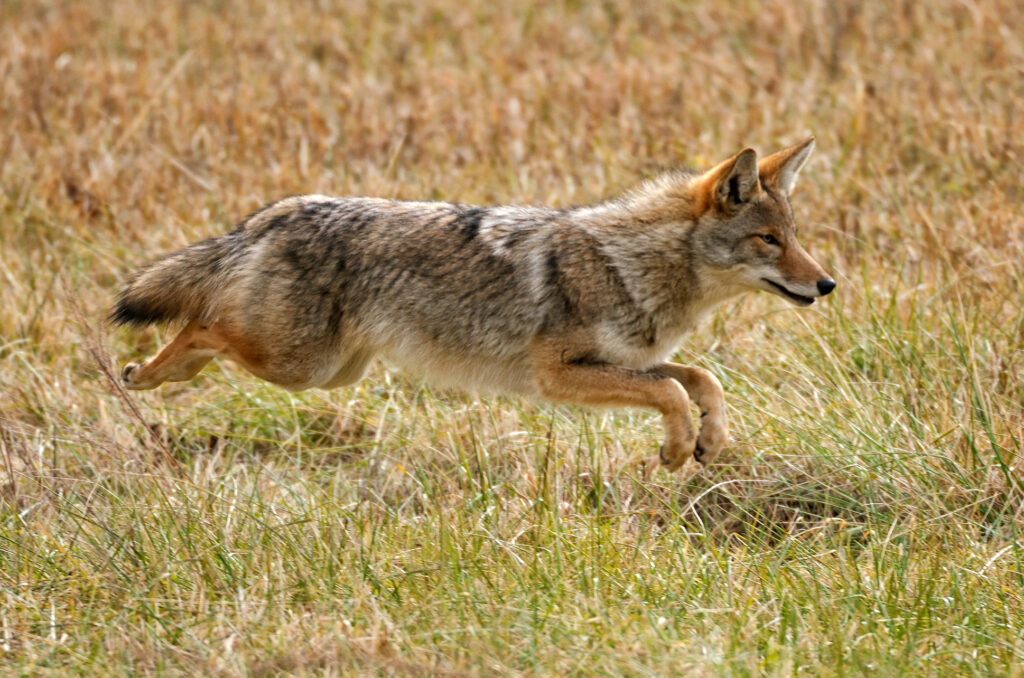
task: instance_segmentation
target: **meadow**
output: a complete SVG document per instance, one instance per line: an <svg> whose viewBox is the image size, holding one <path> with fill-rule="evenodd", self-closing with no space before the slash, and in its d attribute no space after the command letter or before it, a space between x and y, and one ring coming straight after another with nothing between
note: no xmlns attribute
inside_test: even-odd
<svg viewBox="0 0 1024 678"><path fill-rule="evenodd" d="M0 672L12 675L452 675L1024 675L1024 215L1024 4L1007 0L740 2L379 2L2 0L0 24ZM735 444L704 471L641 477L636 462L655 453L663 432L653 412L587 409L435 390L379 365L354 388L293 394L257 380L230 363L214 363L193 381L129 395L113 379L121 363L150 355L172 337L171 328L114 331L104 318L131 269L168 250L221 232L267 201L298 192L561 206L599 201L671 166L707 167L749 145L768 153L812 135L818 146L792 197L803 244L839 283L835 293L806 310L772 296L753 293L720 309L681 349L676 360L712 370L724 384Z"/></svg>

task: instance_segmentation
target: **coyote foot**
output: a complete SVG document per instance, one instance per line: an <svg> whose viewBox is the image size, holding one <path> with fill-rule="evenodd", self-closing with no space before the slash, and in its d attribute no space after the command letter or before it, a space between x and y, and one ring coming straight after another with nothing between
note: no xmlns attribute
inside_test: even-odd
<svg viewBox="0 0 1024 678"><path fill-rule="evenodd" d="M699 444L691 437L688 445L667 440L659 449L659 453L645 463L644 478L649 479L657 468L664 468L670 472L678 470L692 457L696 457L697 451L687 451L687 447L691 450L699 449Z"/></svg>
<svg viewBox="0 0 1024 678"><path fill-rule="evenodd" d="M120 376L122 383L126 388L134 390L141 388L140 386L136 385L132 378L132 372L141 366L137 363L131 362L125 365L122 370Z"/></svg>
<svg viewBox="0 0 1024 678"><path fill-rule="evenodd" d="M667 442L661 446L657 455L645 461L643 471L643 478L648 481L659 467L672 472L684 467L691 458L699 464L698 471L716 458L726 446L729 440L729 433L723 417L707 417L702 414L702 425L691 455L681 451L682 445L670 446Z"/></svg>
<svg viewBox="0 0 1024 678"><path fill-rule="evenodd" d="M694 455L694 459L704 465L708 464L717 457L729 442L729 432L723 416L709 416L705 412L702 416L702 422Z"/></svg>

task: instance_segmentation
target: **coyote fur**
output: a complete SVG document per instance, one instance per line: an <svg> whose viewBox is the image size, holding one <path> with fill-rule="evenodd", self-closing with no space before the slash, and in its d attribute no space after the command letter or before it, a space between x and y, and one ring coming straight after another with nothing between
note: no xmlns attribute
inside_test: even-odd
<svg viewBox="0 0 1024 678"><path fill-rule="evenodd" d="M563 209L511 206L482 207L442 202L410 202L360 197L296 196L274 202L245 218L228 234L195 243L145 266L128 281L110 316L115 324L145 325L163 321L185 321L182 332L149 361L126 364L120 376L128 389L152 389L166 381L190 380L214 357L226 357L260 378L293 390L340 387L358 381L375 356L442 385L515 394L584 405L652 408L662 414L666 438L649 468L679 469L690 457L706 465L727 445L728 431L722 386L709 371L667 361L699 319L719 303L748 290L766 290L802 307L833 290L835 283L798 243L789 194L815 143L813 138L759 160L749 147L704 173L680 171L664 174L617 199L590 206ZM691 402L701 413L699 431L690 418Z"/></svg>

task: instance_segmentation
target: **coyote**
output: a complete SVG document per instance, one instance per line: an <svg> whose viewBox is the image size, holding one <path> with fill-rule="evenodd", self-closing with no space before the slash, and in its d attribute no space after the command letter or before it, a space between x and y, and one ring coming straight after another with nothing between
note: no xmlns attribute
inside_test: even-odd
<svg viewBox="0 0 1024 678"><path fill-rule="evenodd" d="M190 245L143 267L128 282L109 317L114 324L138 325L177 320L187 323L175 339L143 364L127 363L120 376L127 389L152 389L166 381L189 381L214 357L227 357L258 377L292 390L339 387L358 381L375 356L442 385L515 394L593 406L638 406L662 413L666 438L647 468L678 469L691 457L707 465L729 441L723 390L718 380L707 370L667 362L687 332L716 305L747 290L766 290L802 307L831 292L836 284L799 244L788 196L815 143L812 138L759 160L749 147L704 173L677 171L661 175L619 198L591 206L560 209L516 206L483 207L443 202L410 202L360 197L292 196L270 204L243 219L230 233ZM696 431L689 412L691 400L700 409L701 427Z"/></svg>

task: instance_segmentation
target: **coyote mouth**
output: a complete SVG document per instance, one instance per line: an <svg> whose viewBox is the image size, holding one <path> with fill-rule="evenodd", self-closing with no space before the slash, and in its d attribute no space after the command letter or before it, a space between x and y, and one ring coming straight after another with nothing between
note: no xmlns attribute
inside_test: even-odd
<svg viewBox="0 0 1024 678"><path fill-rule="evenodd" d="M781 293L782 295L799 305L806 306L813 304L815 300L814 298L796 294L785 287L773 281L766 278L761 278L766 282Z"/></svg>

